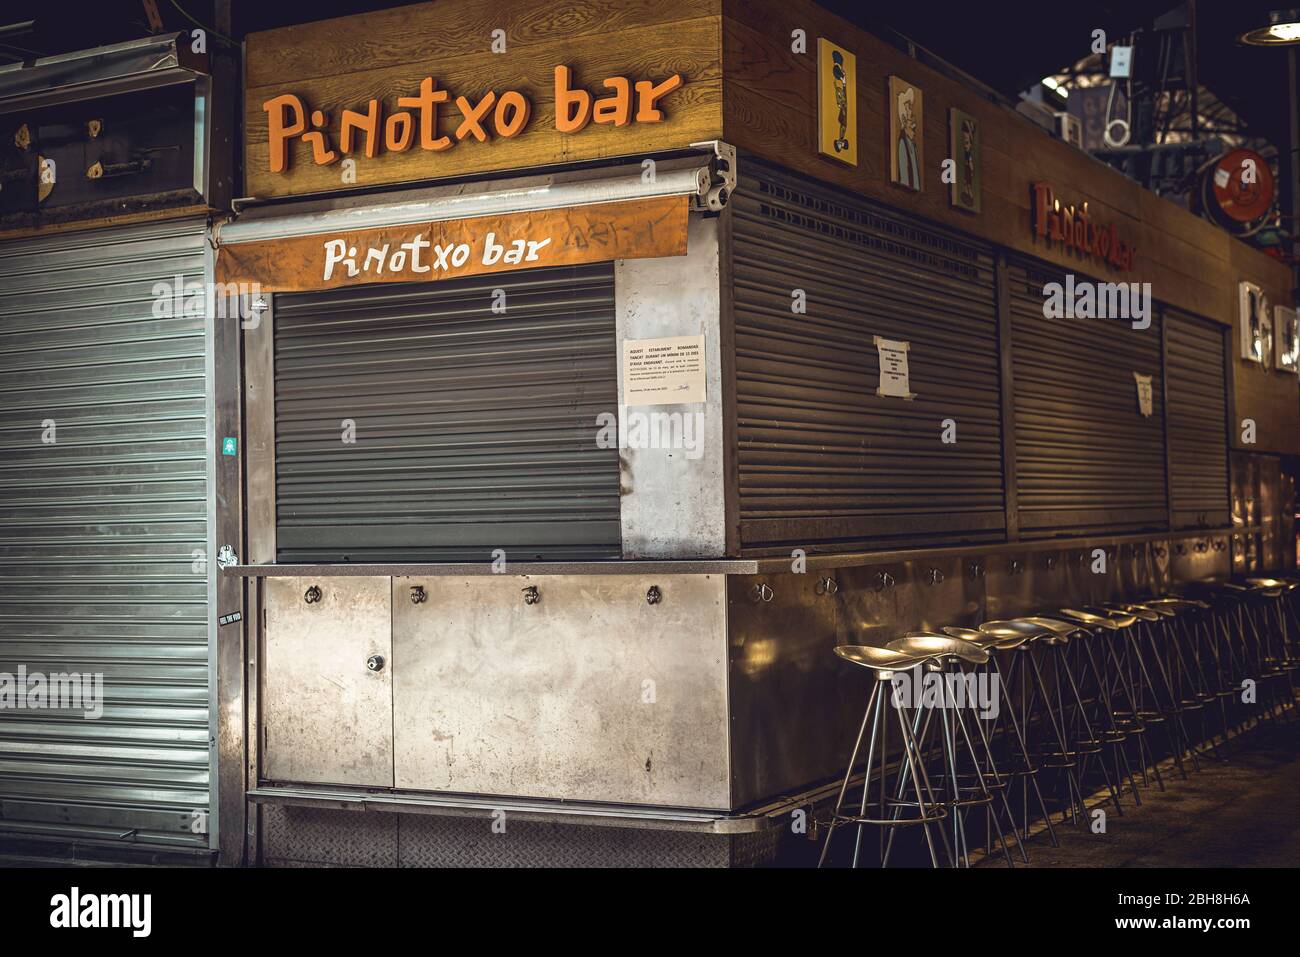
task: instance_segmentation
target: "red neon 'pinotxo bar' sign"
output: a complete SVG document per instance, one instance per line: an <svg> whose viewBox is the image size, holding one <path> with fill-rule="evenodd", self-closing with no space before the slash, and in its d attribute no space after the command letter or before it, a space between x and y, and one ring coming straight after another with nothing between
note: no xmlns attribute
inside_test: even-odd
<svg viewBox="0 0 1300 957"><path fill-rule="evenodd" d="M1036 182L1031 185L1033 231L1035 236L1060 244L1064 249L1073 251L1084 257L1097 259L1120 271L1133 271L1137 246L1120 237L1114 223L1100 224L1093 222L1086 201L1080 206L1064 205L1057 199L1051 184Z"/></svg>

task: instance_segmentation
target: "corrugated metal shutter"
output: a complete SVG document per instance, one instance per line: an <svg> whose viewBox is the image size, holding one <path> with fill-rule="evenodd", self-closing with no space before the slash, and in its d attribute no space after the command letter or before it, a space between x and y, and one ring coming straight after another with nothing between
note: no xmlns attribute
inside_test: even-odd
<svg viewBox="0 0 1300 957"><path fill-rule="evenodd" d="M275 296L277 548L279 561L489 561L498 547L512 560L619 557L620 549L618 449L597 447L597 415L617 412L613 266L607 263L429 283L379 285L319 293ZM505 314L492 310L496 289L505 292ZM342 441L348 420L355 424L355 442Z"/></svg>
<svg viewBox="0 0 1300 957"><path fill-rule="evenodd" d="M1035 263L1013 262L1007 273L1011 306L1017 496L1021 534L1026 538L1071 534L1116 533L1166 528L1168 522L1162 399L1160 318L1154 307L1150 328L1136 331L1128 319L1044 318L1044 287L1049 283L1065 283L1064 273ZM1135 372L1152 376L1153 414L1148 419L1139 413Z"/></svg>
<svg viewBox="0 0 1300 957"><path fill-rule="evenodd" d="M1165 329L1171 507L1175 528L1224 527L1231 524L1229 497L1227 398L1225 360L1227 328L1173 309L1164 310Z"/></svg>
<svg viewBox="0 0 1300 957"><path fill-rule="evenodd" d="M0 243L0 673L102 673L104 714L90 721L79 711L0 711L0 843L18 833L206 847L206 835L192 833L193 812L209 808L209 697L207 577L201 558L207 547L207 455L204 318L155 318L154 283L203 280L204 222L179 221Z"/></svg>
<svg viewBox="0 0 1300 957"><path fill-rule="evenodd" d="M747 158L740 165L741 181L730 205L733 229L741 538L749 551L823 543L871 545L940 543L1000 539L1005 530L1001 450L998 335L992 250L951 233L917 225L866 201ZM912 401L876 396L880 366L873 336L908 341ZM807 294L807 314L792 312L792 293L799 288ZM942 442L944 419L955 420L956 443Z"/></svg>

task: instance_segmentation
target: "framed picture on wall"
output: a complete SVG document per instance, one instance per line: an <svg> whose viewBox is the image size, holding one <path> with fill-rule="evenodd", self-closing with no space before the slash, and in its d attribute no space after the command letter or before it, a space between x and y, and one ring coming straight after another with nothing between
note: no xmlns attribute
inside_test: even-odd
<svg viewBox="0 0 1300 957"><path fill-rule="evenodd" d="M888 82L889 141L891 181L916 192L922 190L924 165L922 132L924 127L923 95L920 89L897 76L890 76Z"/></svg>
<svg viewBox="0 0 1300 957"><path fill-rule="evenodd" d="M820 154L852 166L858 165L856 98L856 59L855 55L823 38L818 38L818 150Z"/></svg>
<svg viewBox="0 0 1300 957"><path fill-rule="evenodd" d="M1243 280L1239 285L1240 357L1244 360L1256 363L1266 368L1272 364L1272 326L1267 299L1258 285Z"/></svg>
<svg viewBox="0 0 1300 957"><path fill-rule="evenodd" d="M1300 374L1300 308L1277 306L1274 311L1275 366L1279 370L1293 374Z"/></svg>
<svg viewBox="0 0 1300 957"><path fill-rule="evenodd" d="M973 116L955 108L949 110L950 156L955 162L954 178L950 186L950 202L952 206L976 213L980 211L981 182L980 151L981 147L979 121Z"/></svg>

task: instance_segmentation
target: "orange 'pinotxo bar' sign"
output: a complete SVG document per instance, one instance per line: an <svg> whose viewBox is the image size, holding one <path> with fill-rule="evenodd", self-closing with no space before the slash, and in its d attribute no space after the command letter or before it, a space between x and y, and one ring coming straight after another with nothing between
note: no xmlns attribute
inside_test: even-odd
<svg viewBox="0 0 1300 957"><path fill-rule="evenodd" d="M265 292L298 292L377 282L433 281L448 278L523 269L618 260L686 255L689 200L683 195L384 227L226 245L219 248L215 269L218 282L255 285Z"/></svg>
<svg viewBox="0 0 1300 957"><path fill-rule="evenodd" d="M331 137L329 117L319 109L309 111L301 98L293 94L279 95L262 103L268 119L268 166L273 174L287 171L290 145L296 137L311 147L314 164L328 165L357 150L374 159L381 152L403 152L417 145L424 150L441 152L468 138L484 143L493 138L510 139L527 128L533 108L527 95L517 90L489 91L475 100L437 88L434 77L424 77L416 95L396 98L396 110L385 115L379 98L370 99L365 111L342 110L335 137ZM563 64L554 69L555 125L560 133L576 133L592 123L621 127L636 123L658 123L665 118L659 102L683 84L682 76L677 73L660 82L636 81L621 76L604 79L603 86L611 93L598 97L573 83L572 70ZM442 132L439 122L440 108L453 102L462 119L451 132Z"/></svg>

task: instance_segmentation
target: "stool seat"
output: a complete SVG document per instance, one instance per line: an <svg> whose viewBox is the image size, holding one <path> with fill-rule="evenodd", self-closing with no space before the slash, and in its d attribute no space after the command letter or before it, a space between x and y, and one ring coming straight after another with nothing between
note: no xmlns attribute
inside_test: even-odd
<svg viewBox="0 0 1300 957"><path fill-rule="evenodd" d="M1157 621L1163 616L1153 609L1137 604L1126 604L1128 605L1102 606L1105 610L1122 615L1131 615L1145 621Z"/></svg>
<svg viewBox="0 0 1300 957"><path fill-rule="evenodd" d="M1177 606L1156 601L1150 601L1137 605L1129 604L1120 606L1135 613L1135 609L1140 607L1154 614L1158 617L1164 617L1169 618L1176 617L1180 612Z"/></svg>
<svg viewBox="0 0 1300 957"><path fill-rule="evenodd" d="M888 642L885 648L907 654L933 656L961 660L973 664L985 664L989 659L989 654L986 649L975 643L965 639L942 634L927 632L909 632L902 637Z"/></svg>
<svg viewBox="0 0 1300 957"><path fill-rule="evenodd" d="M883 675L892 672L906 670L930 660L936 656L928 653L920 654L908 653L874 646L854 645L840 645L835 648L835 653L843 659L852 663L875 671Z"/></svg>
<svg viewBox="0 0 1300 957"><path fill-rule="evenodd" d="M979 626L979 631L999 640L997 648L1018 648L1026 642L1051 636L1053 634L1051 630L1022 619L1010 619L985 622Z"/></svg>
<svg viewBox="0 0 1300 957"><path fill-rule="evenodd" d="M1070 636L1083 631L1078 625L1068 623L1053 618L1037 616L1032 616L1021 619L1034 625L1047 629L1059 638L1066 639Z"/></svg>
<svg viewBox="0 0 1300 957"><path fill-rule="evenodd" d="M1260 588L1270 590L1287 591L1293 590L1296 586L1295 583L1285 580L1273 578L1246 578L1247 584ZM1268 595L1267 591L1263 593ZM1275 597L1270 594L1269 597Z"/></svg>
<svg viewBox="0 0 1300 957"><path fill-rule="evenodd" d="M1062 608L1059 613L1064 620L1076 622L1083 625L1114 631L1121 628L1115 619L1078 609Z"/></svg>
<svg viewBox="0 0 1300 957"><path fill-rule="evenodd" d="M1025 639L1019 636L1012 638L1008 638L983 632L978 630L956 626L945 626L942 630L947 636L970 641L991 652L1013 649L1023 643Z"/></svg>
<svg viewBox="0 0 1300 957"><path fill-rule="evenodd" d="M1141 616L1105 605L1094 605L1083 609L1093 614L1097 614L1116 623L1119 628L1129 628L1136 624Z"/></svg>

